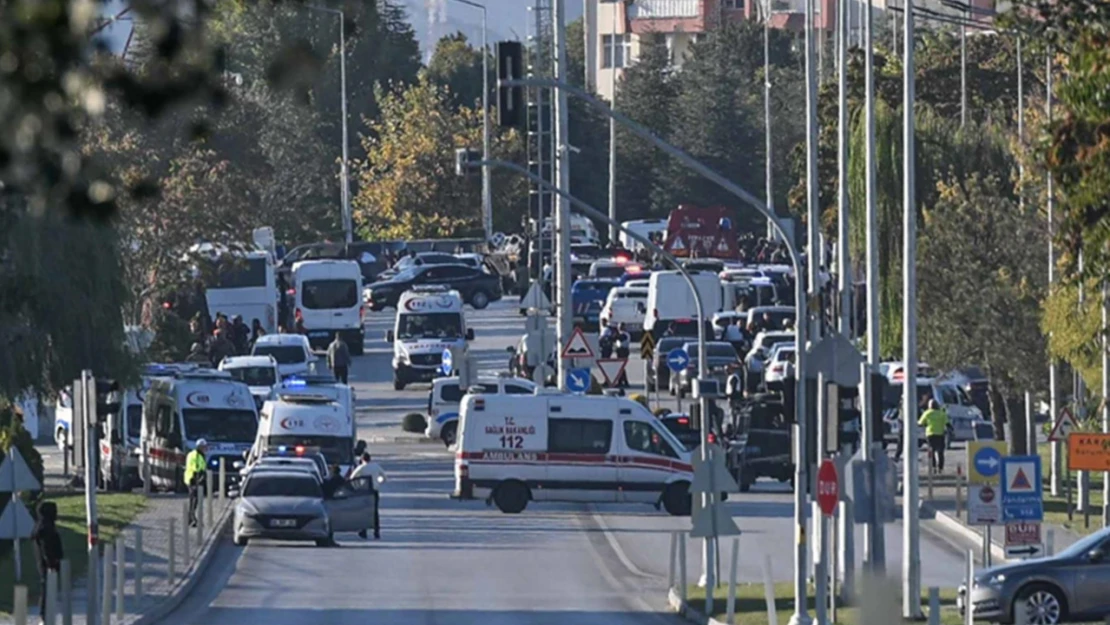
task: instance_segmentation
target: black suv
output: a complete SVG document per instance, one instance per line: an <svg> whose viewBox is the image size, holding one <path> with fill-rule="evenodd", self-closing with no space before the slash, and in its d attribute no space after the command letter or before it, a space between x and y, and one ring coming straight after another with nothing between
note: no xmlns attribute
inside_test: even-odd
<svg viewBox="0 0 1110 625"><path fill-rule="evenodd" d="M396 307L402 293L414 286L423 285L444 285L459 292L464 302L479 310L487 307L489 303L502 299L502 294L500 277L475 268L459 264L418 265L404 270L388 279L372 283L365 288L367 295L367 303L372 310L378 311L388 307Z"/></svg>

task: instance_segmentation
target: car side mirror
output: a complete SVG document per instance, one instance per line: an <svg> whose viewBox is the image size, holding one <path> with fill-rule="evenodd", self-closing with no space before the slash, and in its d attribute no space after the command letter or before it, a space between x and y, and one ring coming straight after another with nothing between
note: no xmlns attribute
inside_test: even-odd
<svg viewBox="0 0 1110 625"><path fill-rule="evenodd" d="M394 340L394 334L393 330L387 330L385 334L385 341L388 342L393 342Z"/></svg>
<svg viewBox="0 0 1110 625"><path fill-rule="evenodd" d="M1101 548L1095 548L1088 551L1087 556L1089 561L1093 563L1100 563L1104 560L1105 554Z"/></svg>
<svg viewBox="0 0 1110 625"><path fill-rule="evenodd" d="M356 444L354 451L354 456L361 456L365 451L367 444L364 440L359 440Z"/></svg>
<svg viewBox="0 0 1110 625"><path fill-rule="evenodd" d="M468 328L466 331L466 340L470 341L474 340L475 334L473 328Z"/></svg>

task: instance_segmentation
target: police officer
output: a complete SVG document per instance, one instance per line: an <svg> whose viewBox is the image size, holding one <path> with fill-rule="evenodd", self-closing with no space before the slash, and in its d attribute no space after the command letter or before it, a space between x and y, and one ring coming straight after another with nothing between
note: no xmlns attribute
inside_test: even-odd
<svg viewBox="0 0 1110 625"><path fill-rule="evenodd" d="M943 472L946 437L946 432L949 420L948 416L945 410L941 408L935 398L928 401L928 408L920 417L918 424L925 427L925 432L929 448L930 465L934 472L939 473Z"/></svg>
<svg viewBox="0 0 1110 625"><path fill-rule="evenodd" d="M198 440L194 449L187 454L185 461L185 472L184 477L185 483L188 488L189 500L189 519L190 527L198 526L197 508L200 492L205 479L207 466L206 454L208 445L204 438Z"/></svg>

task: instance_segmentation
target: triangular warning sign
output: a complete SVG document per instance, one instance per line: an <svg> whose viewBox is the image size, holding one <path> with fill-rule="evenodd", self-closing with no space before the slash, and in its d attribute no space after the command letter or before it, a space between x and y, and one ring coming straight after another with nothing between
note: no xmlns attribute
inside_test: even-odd
<svg viewBox="0 0 1110 625"><path fill-rule="evenodd" d="M562 358L593 358L594 354L581 329L580 327L575 327L562 352Z"/></svg>
<svg viewBox="0 0 1110 625"><path fill-rule="evenodd" d="M41 485L37 478L33 475L29 467L17 448L13 447L9 449L8 454L0 464L0 492L36 491L41 490Z"/></svg>
<svg viewBox="0 0 1110 625"><path fill-rule="evenodd" d="M7 540L29 538L32 533L34 522L25 506L19 498L14 498L8 503L0 517L0 539Z"/></svg>
<svg viewBox="0 0 1110 625"><path fill-rule="evenodd" d="M521 301L520 308L526 309L549 310L551 306L550 302L543 290L539 282L532 282L532 284L525 296Z"/></svg>
<svg viewBox="0 0 1110 625"><path fill-rule="evenodd" d="M1032 486L1027 476L1022 468L1019 468L1013 480L1009 490L1014 491L1031 490Z"/></svg>
<svg viewBox="0 0 1110 625"><path fill-rule="evenodd" d="M1070 411L1065 407L1061 412L1053 428L1048 437L1049 442L1066 441L1071 432L1076 428L1076 423Z"/></svg>
<svg viewBox="0 0 1110 625"><path fill-rule="evenodd" d="M596 361L599 369L604 377L607 386L611 386L617 383L627 364L627 359L599 359Z"/></svg>
<svg viewBox="0 0 1110 625"><path fill-rule="evenodd" d="M671 251L685 251L686 247L680 235L676 235L673 240L669 247Z"/></svg>

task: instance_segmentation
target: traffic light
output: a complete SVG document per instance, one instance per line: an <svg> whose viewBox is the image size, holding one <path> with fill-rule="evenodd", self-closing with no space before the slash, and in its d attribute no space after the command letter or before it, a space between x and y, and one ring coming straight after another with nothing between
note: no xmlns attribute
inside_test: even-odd
<svg viewBox="0 0 1110 625"><path fill-rule="evenodd" d="M523 86L503 86L498 84L498 96L497 119L499 125L503 127L523 127L525 119L525 108ZM497 72L499 81L518 80L523 79L523 47L519 41L504 41L496 43L496 56Z"/></svg>
<svg viewBox="0 0 1110 625"><path fill-rule="evenodd" d="M464 148L460 148L455 150L456 158L456 162L455 167L457 176L465 176L472 172L471 163L475 163L482 160L481 153L475 150Z"/></svg>

